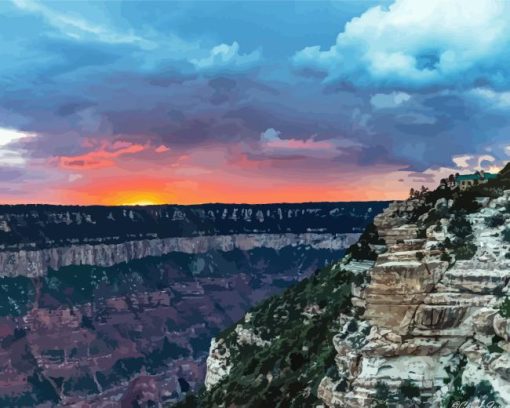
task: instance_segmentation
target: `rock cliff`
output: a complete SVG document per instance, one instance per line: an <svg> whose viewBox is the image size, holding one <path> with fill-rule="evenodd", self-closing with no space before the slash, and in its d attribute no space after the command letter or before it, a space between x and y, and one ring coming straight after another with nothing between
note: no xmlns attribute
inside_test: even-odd
<svg viewBox="0 0 510 408"><path fill-rule="evenodd" d="M450 407L455 406L510 406L510 225L510 180L500 178L486 186L463 192L442 188L402 202L393 203L374 219L374 226L367 230L345 258L314 277L254 310L232 330L228 330L213 341L208 359L206 391L197 398L189 400L199 406L257 406L272 401L273 406L383 407L388 406ZM252 342L247 346L240 336L246 329L263 338L264 344Z"/></svg>
<svg viewBox="0 0 510 408"><path fill-rule="evenodd" d="M188 254L202 254L212 251L221 251L226 252L238 249L244 251L259 248L266 248L274 250L280 250L290 245L302 245L317 249L340 250L346 249L359 238L359 233L329 234L310 233L296 234L289 233L283 234L263 234L245 234L219 235L192 237L177 237L158 239L142 239L113 244L81 244L29 250L25 249L0 251L0 276L13 277L17 276L36 277L44 276L49 269L58 270L64 267L76 265L91 265L107 267L148 257L156 257L176 252Z"/></svg>
<svg viewBox="0 0 510 408"><path fill-rule="evenodd" d="M351 202L345 203L267 204L254 205L238 204L210 204L186 206L170 205L111 207L92 206L10 205L0 205L0 250L28 250L76 245L115 244L128 241L158 239L173 237L192 237L210 235L250 234L317 233L360 233L366 223L387 206L388 202Z"/></svg>
<svg viewBox="0 0 510 408"><path fill-rule="evenodd" d="M510 346L500 328L506 326L507 319L502 316L500 307L508 293L510 274L508 254L509 244L505 226L510 218L508 211L510 191L503 191L497 197L478 199L481 207L470 213L462 210L462 206L453 207L455 201L443 197L438 199L433 207L415 219L409 218L409 206L415 211L426 203L417 199L392 205L374 220L380 236L386 240L387 251L379 256L374 266L368 270L369 281L358 293L352 302L365 310L361 318L371 326L368 336L360 344L350 344L348 335L335 344L339 359L346 359L352 370L341 372L349 387L338 391L336 382L326 376L319 387L319 394L329 406L355 407L370 406L387 391L386 399L402 392L403 385L408 384L408 393L419 397L429 406L438 406L473 400L498 403L502 406L510 405L510 378L502 367L507 365ZM455 225L465 223L466 232ZM472 248L467 254L465 247Z"/></svg>

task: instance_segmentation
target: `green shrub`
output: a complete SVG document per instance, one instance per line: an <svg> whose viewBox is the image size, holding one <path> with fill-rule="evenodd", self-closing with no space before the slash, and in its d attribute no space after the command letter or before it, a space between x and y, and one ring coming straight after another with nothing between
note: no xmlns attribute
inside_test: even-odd
<svg viewBox="0 0 510 408"><path fill-rule="evenodd" d="M505 222L505 218L503 215L498 213L498 214L493 215L485 219L485 224L490 228L495 228L504 224Z"/></svg>
<svg viewBox="0 0 510 408"><path fill-rule="evenodd" d="M490 382L484 380L477 384L469 384L465 385L457 384L446 397L443 402L443 407L448 408L455 406L469 406L472 401L476 399L480 400L483 403L479 406L487 406L491 402L495 403L497 399L497 395Z"/></svg>
<svg viewBox="0 0 510 408"><path fill-rule="evenodd" d="M502 237L505 242L510 242L510 228L504 228L506 229L502 231Z"/></svg>
<svg viewBox="0 0 510 408"><path fill-rule="evenodd" d="M24 315L30 308L35 298L35 288L32 280L22 276L17 277L0 277L0 316L17 316Z"/></svg>
<svg viewBox="0 0 510 408"><path fill-rule="evenodd" d="M367 271L363 272L360 272L355 274L353 278L353 283L357 286L361 286L367 283L369 283L370 277L370 276Z"/></svg>
<svg viewBox="0 0 510 408"><path fill-rule="evenodd" d="M271 347L238 347L236 341L237 337L233 329L227 329L217 337L223 339L231 354L231 359L236 362L229 375L208 392L200 396L200 406L267 406L296 408L314 406L320 402L317 396L317 387L326 374L336 380L338 373L334 374L336 353L332 340L333 333L339 330L337 318L340 313L351 313L352 309L350 289L355 275L336 266L322 269L312 276L287 289L283 294L268 299L251 310L252 317L249 323L243 323L244 326L253 330L263 328L263 338L271 341ZM308 320L307 325L303 325L303 312L306 306L314 304L323 305L321 313ZM270 384L265 378L267 373L271 373L273 377ZM349 330L357 330L355 321L349 325ZM347 383L343 381L339 387L346 387Z"/></svg>
<svg viewBox="0 0 510 408"><path fill-rule="evenodd" d="M338 367L335 365L331 366L326 370L326 376L332 379L332 381L338 381L340 378Z"/></svg>
<svg viewBox="0 0 510 408"><path fill-rule="evenodd" d="M440 260L443 261L447 262L451 262L451 258L449 254L445 251L441 253Z"/></svg>
<svg viewBox="0 0 510 408"><path fill-rule="evenodd" d="M198 399L195 395L191 394L188 394L184 400L180 402L177 406L180 408L197 408L199 405Z"/></svg>
<svg viewBox="0 0 510 408"><path fill-rule="evenodd" d="M70 395L81 392L91 394L100 392L95 382L91 373L87 371L88 372L82 372L80 376L72 377L65 380L63 384L63 390L65 395Z"/></svg>
<svg viewBox="0 0 510 408"><path fill-rule="evenodd" d="M95 330L95 327L91 318L85 315L82 315L80 327L92 330Z"/></svg>
<svg viewBox="0 0 510 408"><path fill-rule="evenodd" d="M399 388L399 392L402 397L404 397L403 399L409 398L407 399L419 398L420 396L420 391L419 387L416 386L413 381L409 380L404 380L401 384Z"/></svg>
<svg viewBox="0 0 510 408"><path fill-rule="evenodd" d="M349 333L353 333L357 331L358 327L358 324L356 320L354 319L350 321L348 326L347 329Z"/></svg>
<svg viewBox="0 0 510 408"><path fill-rule="evenodd" d="M52 402L56 405L61 399L51 382L45 376L39 368L34 371L32 375L27 378L27 382L31 385L33 397L35 397L37 401L47 401ZM10 406L8 405L1 405L4 406Z"/></svg>
<svg viewBox="0 0 510 408"><path fill-rule="evenodd" d="M510 298L506 297L500 306L499 309L499 313L502 317L509 318L510 318Z"/></svg>
<svg viewBox="0 0 510 408"><path fill-rule="evenodd" d="M455 195L454 200L453 206L451 208L452 211L467 213L471 213L475 212L479 210L481 206L476 200L477 194L472 190L470 191L460 192Z"/></svg>
<svg viewBox="0 0 510 408"><path fill-rule="evenodd" d="M494 335L492 339L492 340L491 344L487 347L489 352L492 353L501 353L505 351L498 345L499 340L500 341L504 339L496 335Z"/></svg>
<svg viewBox="0 0 510 408"><path fill-rule="evenodd" d="M470 223L465 216L461 215L459 216L455 216L450 222L448 226L448 232L449 232L460 238L465 238L472 234L472 227Z"/></svg>
<svg viewBox="0 0 510 408"><path fill-rule="evenodd" d="M335 391L339 392L343 392L347 391L348 385L348 383L346 379L344 378L342 378L340 382L339 382L335 388Z"/></svg>
<svg viewBox="0 0 510 408"><path fill-rule="evenodd" d="M447 237L444 242L444 246L449 249L452 250L456 257L456 259L463 260L471 259L475 255L477 248L475 244L471 242L472 234L472 227L470 223L463 214L458 214L453 218L451 219L447 229L451 233L455 235L455 239L451 240ZM441 260L448 261L447 255L441 254Z"/></svg>
<svg viewBox="0 0 510 408"><path fill-rule="evenodd" d="M386 408L390 405L388 404L393 398L390 392L388 385L384 382L378 380L375 387L376 392L373 400L371 404L372 408Z"/></svg>
<svg viewBox="0 0 510 408"><path fill-rule="evenodd" d="M377 258L377 254L371 249L370 245L382 245L385 243L383 239L379 237L376 227L372 224L369 224L361 236L357 243L353 244L347 249L346 254L350 254L353 259L362 260L374 260Z"/></svg>
<svg viewBox="0 0 510 408"><path fill-rule="evenodd" d="M477 249L476 245L470 242L454 247L454 251L456 258L456 259L463 260L467 260L472 258L475 254Z"/></svg>
<svg viewBox="0 0 510 408"><path fill-rule="evenodd" d="M467 363L467 358L462 355L457 355L460 361L454 367L446 366L445 369L449 376L449 381L444 383L450 384L450 391L445 396L442 402L442 406L445 408L450 408L455 406L464 407L470 406L472 401L476 398L483 402L481 406L489 406L488 403L492 401L496 402L497 398L497 395L491 385L488 381L482 381L476 385L472 384L463 384L462 381L463 373Z"/></svg>

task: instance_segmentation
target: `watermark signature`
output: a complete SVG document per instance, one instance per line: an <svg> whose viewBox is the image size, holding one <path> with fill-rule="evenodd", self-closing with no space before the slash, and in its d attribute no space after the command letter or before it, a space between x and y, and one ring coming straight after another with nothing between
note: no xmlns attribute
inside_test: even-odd
<svg viewBox="0 0 510 408"><path fill-rule="evenodd" d="M462 401L464 402L458 401L454 402L451 406L451 408L502 408L499 404L494 401L489 401L485 399L484 400L475 402L467 401Z"/></svg>

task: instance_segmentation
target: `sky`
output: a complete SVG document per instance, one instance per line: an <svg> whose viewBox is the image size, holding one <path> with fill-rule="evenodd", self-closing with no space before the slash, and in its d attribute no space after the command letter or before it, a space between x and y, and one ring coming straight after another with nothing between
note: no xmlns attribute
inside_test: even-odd
<svg viewBox="0 0 510 408"><path fill-rule="evenodd" d="M435 186L442 177L454 172L467 173L479 169L498 171L510 158L510 2L481 0L311 1L266 1L102 2L7 0L0 2L0 203L107 204L135 204L229 202L241 203L380 200L406 198L410 187Z"/></svg>

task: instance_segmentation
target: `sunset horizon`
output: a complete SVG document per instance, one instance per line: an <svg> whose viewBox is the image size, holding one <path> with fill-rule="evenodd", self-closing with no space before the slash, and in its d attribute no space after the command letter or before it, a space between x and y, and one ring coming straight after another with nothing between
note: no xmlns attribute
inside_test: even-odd
<svg viewBox="0 0 510 408"><path fill-rule="evenodd" d="M411 187L433 187L452 172L498 171L510 157L505 118L509 107L506 55L510 27L503 17L503 2L464 6L464 18L459 18L456 4L415 4L411 1L303 2L277 2L269 14L255 2L159 2L141 12L137 2L66 3L13 0L0 4L2 28L0 78L0 203L104 204L153 203L354 201L404 199ZM492 34L485 40L475 34L479 29Z"/></svg>

